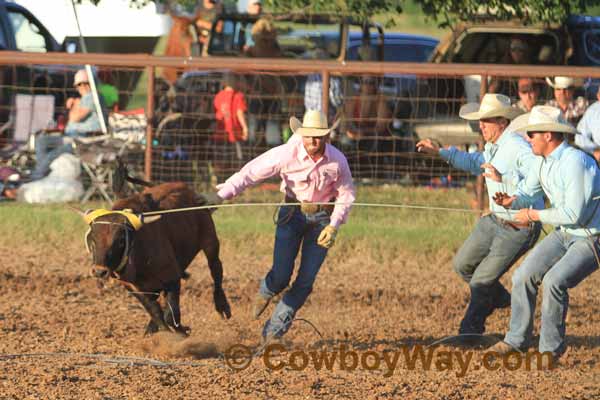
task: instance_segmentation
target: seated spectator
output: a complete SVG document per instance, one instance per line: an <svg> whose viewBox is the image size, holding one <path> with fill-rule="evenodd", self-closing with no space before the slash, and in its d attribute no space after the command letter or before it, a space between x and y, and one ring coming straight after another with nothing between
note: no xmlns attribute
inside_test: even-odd
<svg viewBox="0 0 600 400"><path fill-rule="evenodd" d="M383 151L392 138L388 130L388 126L391 120L392 112L385 98L378 90L378 79L371 77L362 77L361 82L359 96L352 97L346 104L345 111L345 124L340 130L342 134L340 140L342 151L346 154L352 170L358 173L365 173L369 176L373 176L379 162L377 155L377 151Z"/></svg>
<svg viewBox="0 0 600 400"><path fill-rule="evenodd" d="M597 101L589 107L587 109L576 127L580 134L575 135L575 144L583 150L591 154L600 164L600 85L597 92L597 97L599 101Z"/></svg>
<svg viewBox="0 0 600 400"><path fill-rule="evenodd" d="M276 29L272 21L266 18L261 18L256 22L252 28L252 37L254 44L247 49L246 54L250 57L281 57L281 49L277 41L277 34Z"/></svg>
<svg viewBox="0 0 600 400"><path fill-rule="evenodd" d="M219 158L215 163L218 169L223 170L229 167L233 168L238 166L242 159L242 153L241 142L246 142L248 139L248 127L245 114L248 109L244 95L239 89L238 79L231 73L225 76L224 88L216 94L213 102L216 119L216 130L212 138L216 148L213 155Z"/></svg>
<svg viewBox="0 0 600 400"><path fill-rule="evenodd" d="M518 108L525 113L530 112L533 107L538 104L541 89L538 82L531 78L520 78L518 81L518 91L519 101L513 104L514 107Z"/></svg>
<svg viewBox="0 0 600 400"><path fill-rule="evenodd" d="M530 47L526 40L518 36L513 36L510 40L506 53L500 61L500 63L507 64L531 64L532 55ZM492 77L488 86L488 93L501 93L509 96L511 95L510 91L511 79L504 77Z"/></svg>
<svg viewBox="0 0 600 400"><path fill-rule="evenodd" d="M79 98L68 98L65 107L69 111L68 118L68 122L65 128L64 134L71 138L84 136L101 131L100 120L95 105L87 73L85 70L80 70L75 74L74 81L74 85L81 97ZM72 140L65 140L64 136L57 136L41 134L36 137L35 145L36 157L36 166L31 176L32 179L40 179L48 174L50 163L62 153L73 153ZM103 103L102 97L98 96L102 109ZM103 112L102 119L106 113Z"/></svg>
<svg viewBox="0 0 600 400"><path fill-rule="evenodd" d="M102 97L105 105L108 109L115 112L119 112L119 92L117 88L113 85L111 74L109 70L103 69L98 72L98 81L97 85L98 91Z"/></svg>
<svg viewBox="0 0 600 400"><path fill-rule="evenodd" d="M553 79L547 77L546 81L554 90L554 99L548 101L546 104L561 109L566 120L574 126L576 126L589 105L588 100L581 96L574 98L576 83L574 78L558 76Z"/></svg>

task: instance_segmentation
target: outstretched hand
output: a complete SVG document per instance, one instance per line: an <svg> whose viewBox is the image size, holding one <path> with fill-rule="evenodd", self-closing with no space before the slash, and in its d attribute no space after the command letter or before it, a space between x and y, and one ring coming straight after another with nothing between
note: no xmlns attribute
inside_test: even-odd
<svg viewBox="0 0 600 400"><path fill-rule="evenodd" d="M482 169L485 169L485 172L481 175L483 176L497 182L502 182L502 176L494 166L490 163L483 163L481 166Z"/></svg>
<svg viewBox="0 0 600 400"><path fill-rule="evenodd" d="M416 144L417 151L420 152L430 154L436 154L439 152L440 148L441 147L439 143L430 139L423 139Z"/></svg>
<svg viewBox="0 0 600 400"><path fill-rule="evenodd" d="M492 199L496 204L508 209L509 208L510 208L513 202L516 198L516 196L510 196L506 193L502 192L496 192L492 198Z"/></svg>

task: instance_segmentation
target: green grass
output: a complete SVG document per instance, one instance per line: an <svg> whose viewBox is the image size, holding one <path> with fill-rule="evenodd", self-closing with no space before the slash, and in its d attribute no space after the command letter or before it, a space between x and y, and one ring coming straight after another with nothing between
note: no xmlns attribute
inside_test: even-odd
<svg viewBox="0 0 600 400"><path fill-rule="evenodd" d="M376 253L397 250L413 252L453 250L465 239L476 219L476 214L460 212L362 207L357 206L352 209L347 223L340 228L339 242L344 249L367 247ZM41 246L60 247L70 243L82 243L86 227L80 216L64 205L31 205L5 202L0 208L0 218L3 222L6 245L17 246L23 244ZM252 246L253 241L269 244L272 240L274 229L273 217L276 207L272 206L222 208L213 214L220 237L232 246ZM359 187L357 193L357 202L402 204L464 208L472 196L463 190L431 190L419 188L384 187ZM253 189L235 199L234 203L252 203L279 202L282 196L277 192ZM104 206L99 203L86 205L86 209Z"/></svg>

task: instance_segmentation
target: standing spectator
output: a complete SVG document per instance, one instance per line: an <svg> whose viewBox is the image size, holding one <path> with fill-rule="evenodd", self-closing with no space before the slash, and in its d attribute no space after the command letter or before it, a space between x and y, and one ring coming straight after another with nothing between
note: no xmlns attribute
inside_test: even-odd
<svg viewBox="0 0 600 400"><path fill-rule="evenodd" d="M75 74L74 81L74 85L81 97L79 98L68 98L66 102L66 108L69 112L68 117L68 122L65 128L65 134L71 140L65 140L64 136L57 136L42 134L37 137L35 142L36 160L36 167L31 176L32 179L39 179L44 177L49 172L52 161L62 154L73 152L72 143L72 138L82 136L87 136L92 133L101 131L100 118L97 112L87 74L86 70L82 69ZM98 96L102 109L104 108L102 96ZM102 110L102 119L106 113Z"/></svg>
<svg viewBox="0 0 600 400"><path fill-rule="evenodd" d="M517 211L514 219L520 223L536 222L556 226L529 254L512 276L511 315L509 329L503 340L489 350L502 354L517 351L526 351L531 343L539 287L542 286L541 325L539 333L539 353L549 352L555 360L566 351L565 335L569 298L568 290L574 288L598 268L600 221L597 198L600 185L600 172L595 162L581 151L570 146L565 139L565 134L577 134L576 129L565 120L560 109L547 106L535 106L530 114L529 123L521 129L527 134L533 152L537 157L523 183L511 197L505 193L496 193L495 200L497 204ZM544 210L533 210L527 207L530 199L544 193L550 201L550 207Z"/></svg>
<svg viewBox="0 0 600 400"><path fill-rule="evenodd" d="M220 158L227 164L235 159L239 162L243 158L241 146L241 142L246 142L248 139L248 127L245 114L247 110L247 106L244 94L238 90L238 80L232 72L225 76L224 88L216 94L213 104L216 116L216 131L212 138L216 146L221 148L215 150L214 155Z"/></svg>
<svg viewBox="0 0 600 400"><path fill-rule="evenodd" d="M218 192L203 195L207 204L219 204L240 194L247 188L270 178L279 176L282 180L281 190L285 195L286 204L281 207L278 214L272 266L260 285L254 301L253 316L256 320L261 316L277 294L285 291L269 319L265 321L262 332L263 341L267 343L282 336L289 330L298 311L305 303L313 289L314 282L330 248L334 245L338 229L346 220L355 199L355 192L351 173L343 153L328 143L328 136L331 130L323 113L316 111L308 111L301 122L293 116L289 123L298 138L268 151L251 161L222 184L217 186ZM301 250L301 258L295 280L290 288L286 290L294 272L296 257ZM325 202L337 204L318 205Z"/></svg>
<svg viewBox="0 0 600 400"><path fill-rule="evenodd" d="M311 110L323 111L322 99L323 97L323 87L322 74L317 73L308 75L305 85L304 96L304 103L306 111ZM339 77L331 77L329 81L329 118L335 118L337 111L343 104L343 97L342 84ZM316 48L306 53L302 58L309 59L332 59L331 55L325 50L320 48Z"/></svg>
<svg viewBox="0 0 600 400"><path fill-rule="evenodd" d="M256 140L258 128L264 126L265 139L267 146L276 146L282 143L281 122L276 118L280 115L282 106L282 97L284 93L283 85L279 77L271 74L255 74L253 78L250 105L249 129L251 141ZM246 55L250 57L281 57L281 50L277 41L276 27L269 18L260 18L252 28L252 34L255 44L247 49Z"/></svg>
<svg viewBox="0 0 600 400"><path fill-rule="evenodd" d="M520 78L518 81L518 91L519 101L512 106L516 107L525 113L530 112L533 107L538 103L540 95L540 88L539 83L535 80L531 78Z"/></svg>
<svg viewBox="0 0 600 400"><path fill-rule="evenodd" d="M547 77L546 81L554 90L554 99L548 101L546 104L550 106L559 108L562 112L566 120L574 126L576 126L589 105L588 100L580 96L574 99L574 94L576 85L576 81L574 78L558 76L553 79Z"/></svg>
<svg viewBox="0 0 600 400"><path fill-rule="evenodd" d="M261 0L250 0L247 7L247 13L250 15L258 15L262 14L262 4ZM248 23L244 28L245 34L245 43L243 47L243 51L246 51L255 44L251 34L253 25L252 23Z"/></svg>
<svg viewBox="0 0 600 400"><path fill-rule="evenodd" d="M478 120L482 135L486 143L483 152L469 153L453 148L443 149L428 138L417 143L417 151L432 154L438 154L452 166L485 177L489 199L490 213L480 218L471 234L460 248L453 260L454 269L469 286L471 295L470 301L460 325L459 334L482 334L485 330L486 319L498 308L510 307L510 295L499 280L524 253L534 245L540 235L541 225L524 221L516 221L510 213L494 202L493 197L496 192L507 191L512 194L531 171L536 159L527 141L520 135L507 129L510 121L521 113L511 106L509 97L503 95L487 93L483 98L481 104L469 103L461 107L460 117L469 120ZM544 208L543 196L539 195L527 203L537 209Z"/></svg>
<svg viewBox="0 0 600 400"><path fill-rule="evenodd" d="M588 108L576 127L580 134L575 136L575 144L583 150L593 155L593 156L600 164L600 85L597 92L597 97L599 101L597 101Z"/></svg>

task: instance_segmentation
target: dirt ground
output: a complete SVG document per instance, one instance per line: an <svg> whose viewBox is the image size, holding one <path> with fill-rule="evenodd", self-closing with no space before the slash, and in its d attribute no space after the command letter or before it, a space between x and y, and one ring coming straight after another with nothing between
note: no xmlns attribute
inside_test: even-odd
<svg viewBox="0 0 600 400"><path fill-rule="evenodd" d="M321 271L312 295L298 316L311 322L323 338L306 321L296 321L282 352L270 352L270 362L278 368L285 362L294 364L275 370L268 368L263 357L254 357L244 371L231 370L222 354L236 343L256 350L263 321L254 321L249 314L258 279L266 272L270 262L270 253L253 254L250 242L247 249L231 248L224 242L222 255L225 271L225 287L234 316L225 322L217 315L212 304L211 279L204 258L199 256L190 268L192 277L184 283L182 298L182 322L193 329L188 339L165 335L143 338L143 330L149 317L123 288L110 284L101 285L88 275L89 260L79 242L67 247L48 251L33 247L1 248L2 260L0 272L0 399L247 399L264 398L299 399L314 398L385 399L599 399L600 333L600 300L598 294L600 274L596 273L573 291L567 330L569 350L555 369L542 371L521 369L510 371L498 359L495 372L483 367L484 348L463 348L452 341L422 350L435 352L429 371L418 360L412 369L403 357L421 345L426 347L455 333L466 304L467 288L451 270L451 253L419 256L398 254L371 256L368 251L332 252ZM489 319L487 343L492 344L507 330L509 310L499 310ZM338 351L331 369L315 367L313 355ZM457 359L470 353L474 358L462 373ZM388 368L384 356L390 361L395 353L400 361ZM448 354L455 354L452 363L439 361ZM355 369L349 352L356 355L358 361ZM346 352L343 365L340 361L342 349ZM503 281L510 287L509 276ZM540 324L537 312L536 331Z"/></svg>

